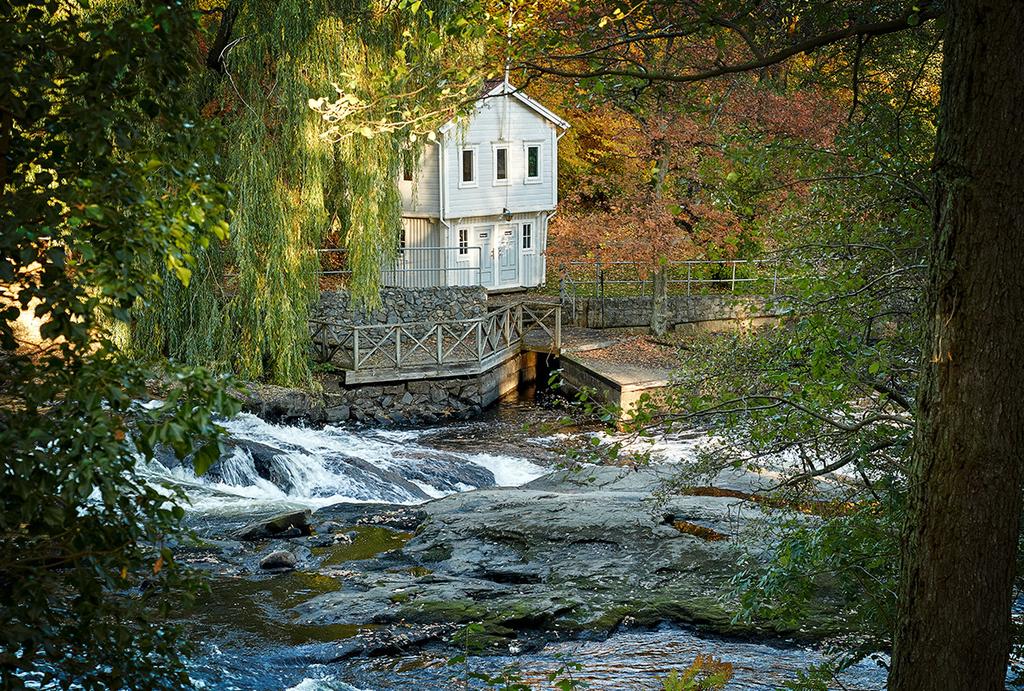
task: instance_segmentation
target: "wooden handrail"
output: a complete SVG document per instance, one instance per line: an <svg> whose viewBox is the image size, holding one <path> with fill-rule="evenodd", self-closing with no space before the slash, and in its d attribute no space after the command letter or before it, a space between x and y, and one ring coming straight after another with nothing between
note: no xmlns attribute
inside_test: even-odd
<svg viewBox="0 0 1024 691"><path fill-rule="evenodd" d="M557 351L561 346L561 306L556 304L520 301L471 319L372 325L346 325L322 319L310 320L313 341L321 358L329 362L340 352L346 355L344 364L353 371L380 369L392 370L421 369L426 366L474 365L491 366L495 357L523 346L527 333L539 327L552 341L552 348Z"/></svg>

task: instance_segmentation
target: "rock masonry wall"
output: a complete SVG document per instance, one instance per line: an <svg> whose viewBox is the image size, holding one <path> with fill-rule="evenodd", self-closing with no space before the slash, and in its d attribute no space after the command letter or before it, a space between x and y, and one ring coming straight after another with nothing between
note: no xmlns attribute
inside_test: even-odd
<svg viewBox="0 0 1024 691"><path fill-rule="evenodd" d="M343 324L347 326L425 322L455 321L483 317L487 312L487 293L483 287L441 287L412 289L384 288L381 293L381 307L366 311L356 305L346 290L322 291L319 304L314 311L313 319Z"/></svg>
<svg viewBox="0 0 1024 691"><path fill-rule="evenodd" d="M720 295L705 295L671 296L666 299L667 323L670 328L681 325L709 322L735 321L784 316L784 308L769 298L750 296ZM593 328L615 328L644 327L650 324L652 305L652 297L611 297L602 298L563 299L563 319L572 325Z"/></svg>

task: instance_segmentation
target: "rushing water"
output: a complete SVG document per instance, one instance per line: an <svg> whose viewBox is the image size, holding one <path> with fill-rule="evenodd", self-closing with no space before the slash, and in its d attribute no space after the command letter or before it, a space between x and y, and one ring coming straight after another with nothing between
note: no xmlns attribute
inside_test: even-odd
<svg viewBox="0 0 1024 691"><path fill-rule="evenodd" d="M548 472L556 437L531 436L523 433L523 417L530 417L527 405L512 404L477 421L416 430L363 429L327 426L319 429L271 424L251 414L241 414L225 423L229 438L227 454L203 477L197 477L190 468L165 459L170 469L156 464L150 469L156 477L186 486L193 511L243 514L259 507L320 507L343 502L376 502L414 504L454 492L490 486L519 486Z"/></svg>
<svg viewBox="0 0 1024 691"><path fill-rule="evenodd" d="M601 691L662 689L662 680L673 670L683 670L699 655L712 656L731 664L734 670L727 689L758 690L777 689L822 658L816 651L791 646L786 647L701 636L676 627L652 631L629 631L616 633L604 641L558 642L547 645L540 651L511 656L470 656L469 670L494 675L504 669L514 668L535 689L553 689L546 676L570 662L581 666L572 676L587 683L587 688ZM448 658L427 654L352 660L342 663L325 663L332 651L328 644L285 649L271 648L243 655L209 646L208 655L192 668L192 675L210 688L239 690L260 689L292 689L296 691L329 691L413 689L420 691L443 691L464 686L467 668L464 663L450 664ZM884 687L885 673L877 663L869 660L854 666L841 675L842 690L865 691Z"/></svg>
<svg viewBox="0 0 1024 691"><path fill-rule="evenodd" d="M233 442L228 454L203 478L168 460L169 469L153 468L155 478L184 485L190 497L192 520L218 523L256 512L301 506L315 508L343 502L382 502L414 504L453 492L494 485L515 486L545 474L553 464L567 438L542 427L557 420L559 414L528 402L505 402L473 422L453 423L420 430L357 429L327 426L321 429L271 424L251 415L240 415L226 424ZM513 665L537 688L552 688L543 679L567 660L583 665L579 676L594 689L661 689L661 679L672 669L686 667L699 654L714 656L735 665L731 689L772 689L823 658L818 652L797 647L718 639L675 627L656 631L621 631L604 641L549 643L540 650L513 655L471 657L472 669L492 673ZM333 661L342 642L287 645L272 636L237 635L230 621L241 612L207 624L199 656L190 665L195 685L212 689L292 689L296 691L461 688L466 667L448 665L444 654L433 652ZM844 689L872 689L884 685L884 673L867 661L843 676ZM653 451L662 460L682 461L694 454L693 438L660 443Z"/></svg>

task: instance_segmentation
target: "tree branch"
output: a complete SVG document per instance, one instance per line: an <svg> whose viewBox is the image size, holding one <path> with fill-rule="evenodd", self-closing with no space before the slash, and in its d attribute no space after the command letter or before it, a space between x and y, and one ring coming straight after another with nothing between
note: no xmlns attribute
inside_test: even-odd
<svg viewBox="0 0 1024 691"><path fill-rule="evenodd" d="M769 489L769 492L793 485L840 470L860 457L898 445L903 439L889 439L876 442L865 448L858 448L848 452L832 463L826 465L821 468L796 475Z"/></svg>
<svg viewBox="0 0 1024 691"><path fill-rule="evenodd" d="M521 64L522 68L556 76L575 79L606 76L619 76L654 81L686 83L706 80L726 75L752 71L775 65L797 55L807 53L852 37L868 37L885 35L917 27L942 15L943 10L935 6L929 6L918 11L910 9L897 19L868 23L857 23L803 40L785 48L746 62L700 71L681 74L618 69L601 69L585 71L551 67L528 61ZM559 59L556 55L550 59Z"/></svg>
<svg viewBox="0 0 1024 691"><path fill-rule="evenodd" d="M223 59L225 50L230 43L234 25L241 7L243 0L231 0L228 5L224 8L216 36L207 53L206 63L207 67L223 75L225 71Z"/></svg>

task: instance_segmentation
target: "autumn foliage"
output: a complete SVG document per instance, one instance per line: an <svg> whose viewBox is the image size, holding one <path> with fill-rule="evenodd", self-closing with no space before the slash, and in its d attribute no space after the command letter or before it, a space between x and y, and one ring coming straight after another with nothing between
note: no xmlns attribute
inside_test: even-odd
<svg viewBox="0 0 1024 691"><path fill-rule="evenodd" d="M784 92L748 79L740 84L679 88L666 93L645 113L607 102L581 108L571 103L573 95L549 86L543 98L561 108L574 125L560 143L560 212L552 222L549 244L549 267L576 260L631 260L653 265L658 259L734 258L773 244L760 230L759 221L800 198L806 187L801 181L800 160L786 147L829 147L842 117L839 102L818 90ZM779 155L750 161L742 154L754 144L779 144ZM756 194L757 206L747 204L752 192Z"/></svg>
<svg viewBox="0 0 1024 691"><path fill-rule="evenodd" d="M659 16L622 18L609 8L559 13L557 3L549 3L541 25L560 28L557 52L564 57L528 73L530 92L568 118L573 126L560 142L559 171L560 209L550 228L548 267L576 260L635 261L653 265L658 259L729 258L751 255L774 243L760 222L807 192L800 179L808 175L801 151L830 149L849 106L825 83L802 80L811 60L795 61L782 69L694 83L645 82L608 75L594 78L563 78L545 69L599 70L609 65L642 64L653 70L669 71L687 63L712 64L741 56L746 49L736 41L690 40L679 44L651 41L641 47L625 38L631 25L658 24ZM604 15L599 29L587 23ZM543 33L523 43L541 41Z"/></svg>

